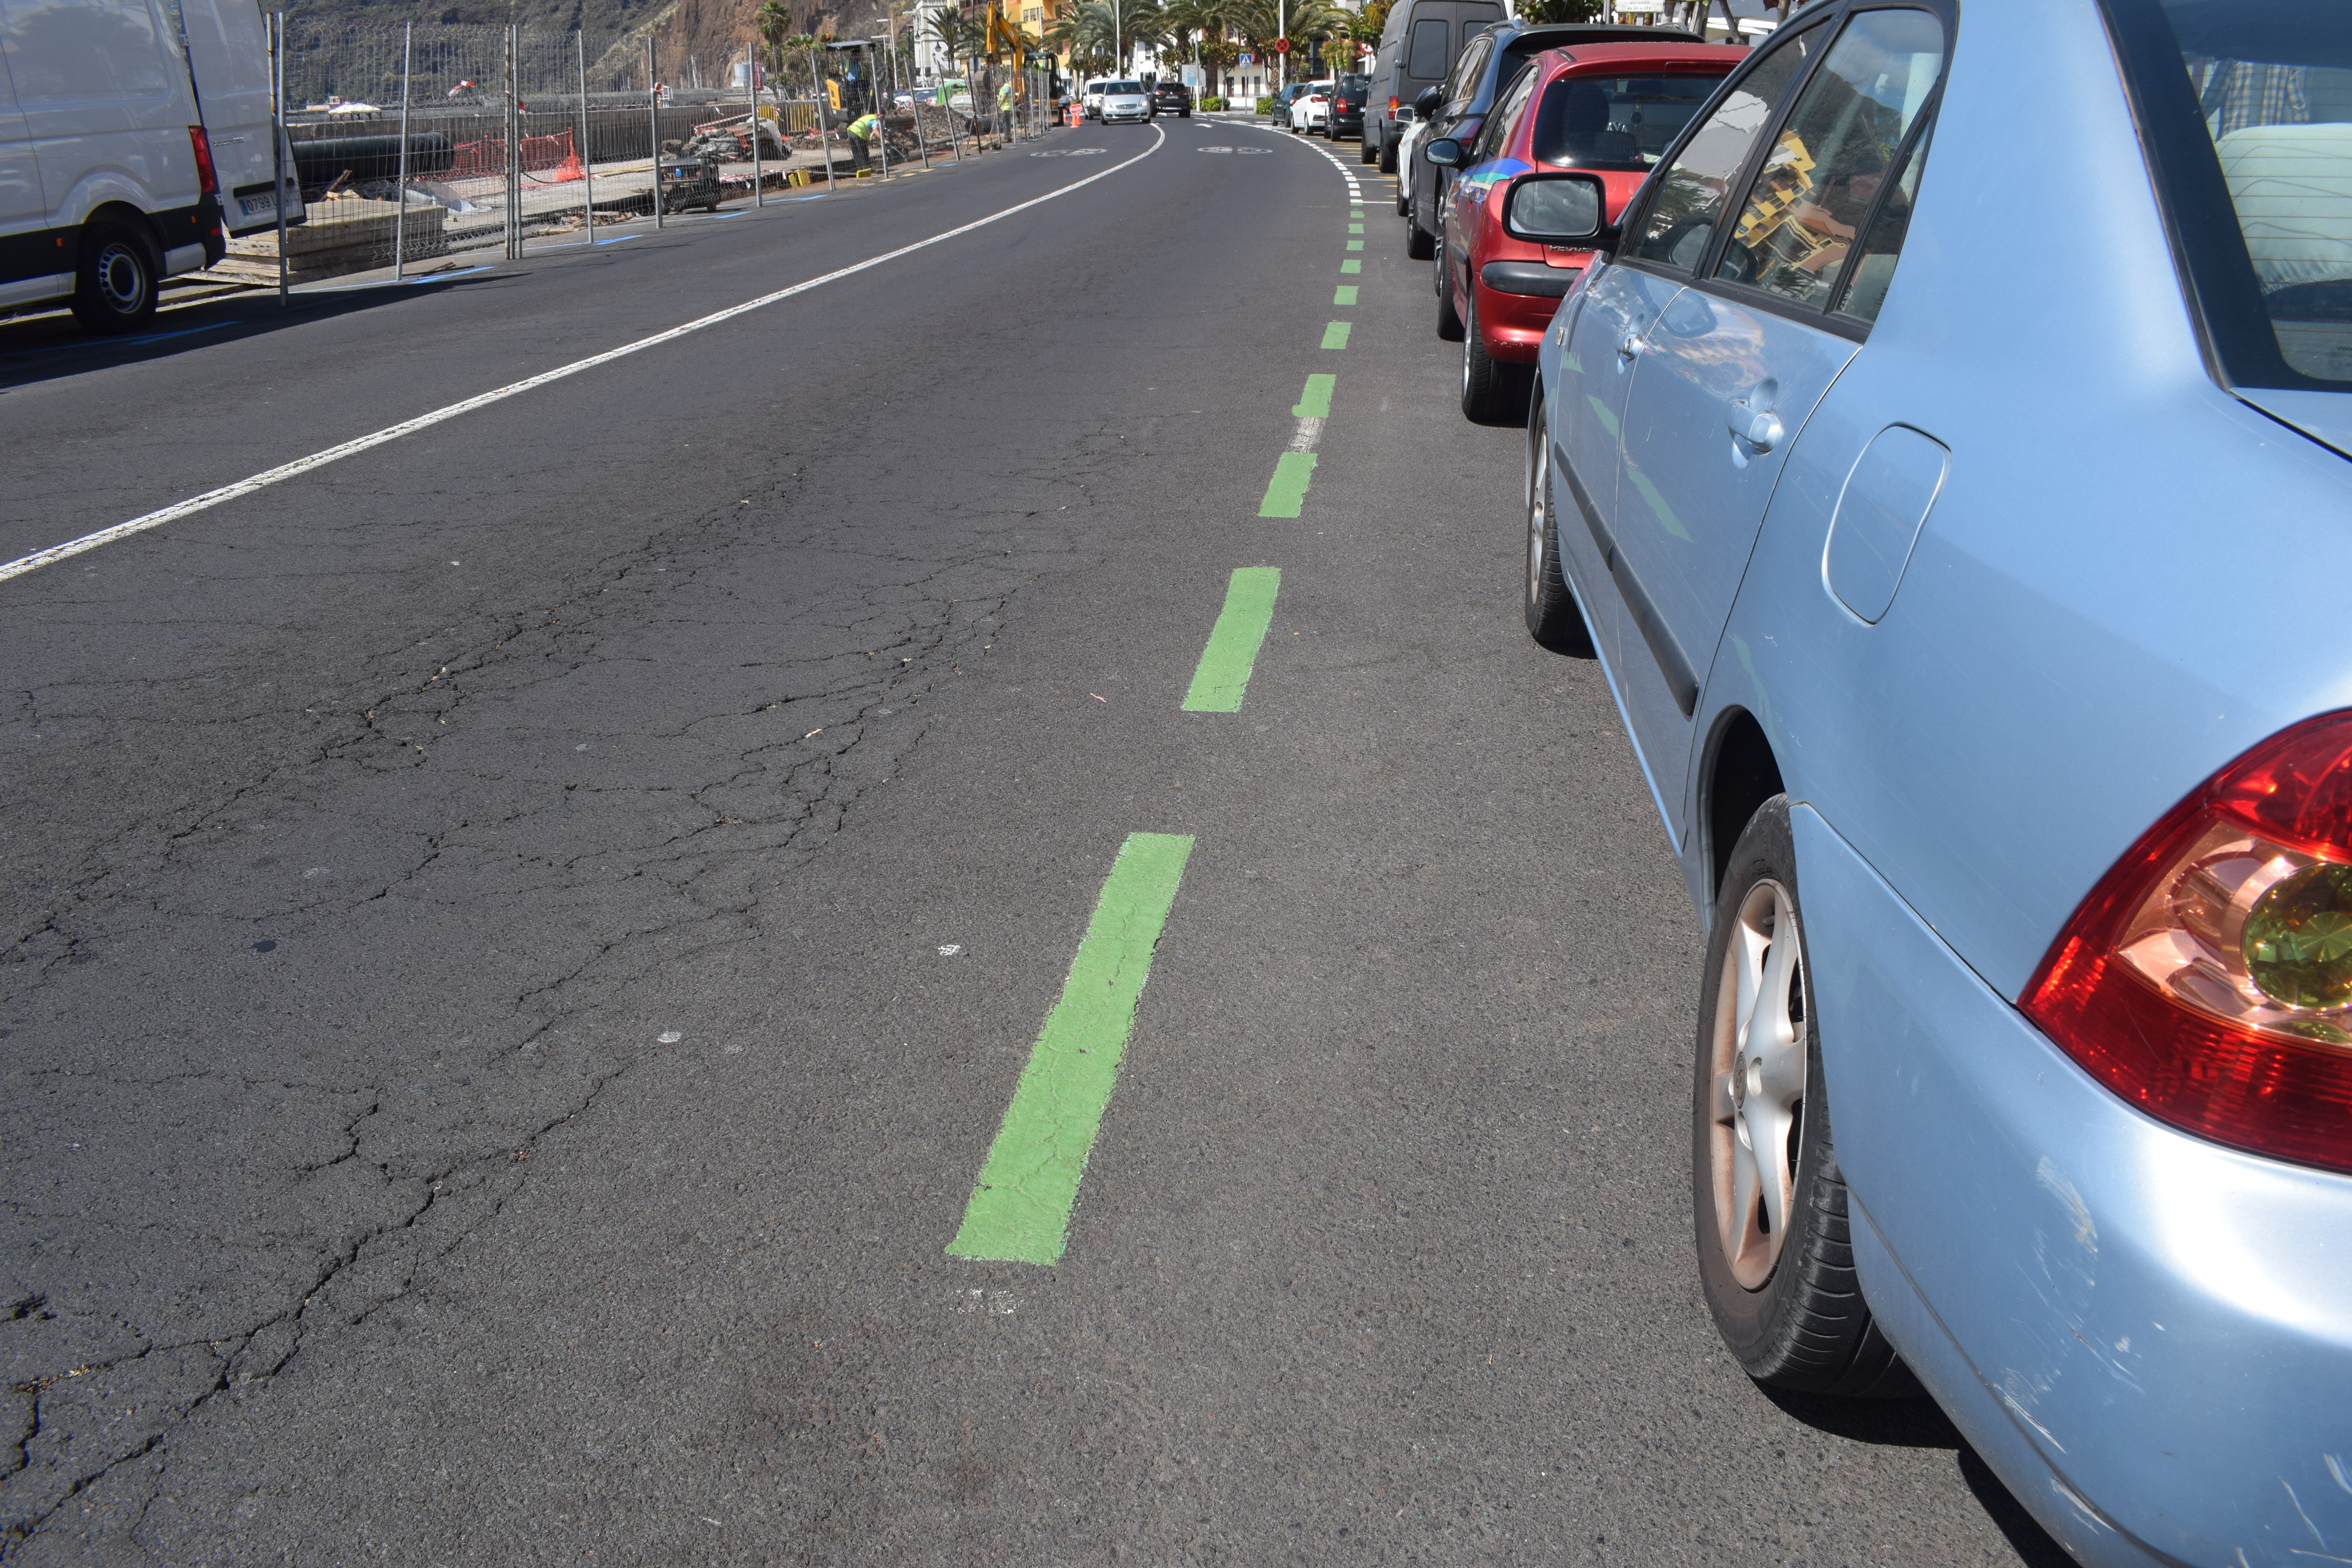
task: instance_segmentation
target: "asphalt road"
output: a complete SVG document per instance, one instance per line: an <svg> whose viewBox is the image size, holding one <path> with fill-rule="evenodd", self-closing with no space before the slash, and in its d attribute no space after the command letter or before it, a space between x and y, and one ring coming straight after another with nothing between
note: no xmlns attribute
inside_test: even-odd
<svg viewBox="0 0 2352 1568"><path fill-rule="evenodd" d="M98 346L49 321L0 325L0 558L13 558L992 215L1096 173L1108 177L993 223L5 583L5 1555L30 1563L2044 1563L2061 1559L1932 1407L1813 1405L1764 1396L1720 1349L1696 1287L1684 1162L1699 931L1597 669L1532 647L1517 624L1519 433L1465 423L1426 282L1368 168L1365 250L1348 253L1346 176L1314 144L1241 125L1056 131L1038 152L428 285L168 311L153 342ZM1193 838L1057 1267L975 1261L945 1250L1124 839L1137 832ZM1280 594L1240 712L1181 710L1234 568L1279 567ZM1313 374L1336 376L1301 516L1258 515Z"/></svg>

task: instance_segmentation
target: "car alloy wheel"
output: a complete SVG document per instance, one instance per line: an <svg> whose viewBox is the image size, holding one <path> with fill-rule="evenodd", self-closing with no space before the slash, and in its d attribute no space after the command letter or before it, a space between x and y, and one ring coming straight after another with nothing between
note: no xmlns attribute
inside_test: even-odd
<svg viewBox="0 0 2352 1568"><path fill-rule="evenodd" d="M1780 882L1767 879L1751 885L1733 918L1724 978L1712 1023L1710 1178L1715 1188L1717 1237L1733 1277L1745 1289L1759 1289L1772 1274L1789 1231L1807 1074L1802 1036L1805 1012L1802 943L1792 900Z"/></svg>
<svg viewBox="0 0 2352 1568"><path fill-rule="evenodd" d="M1590 659L1596 653L1577 602L1564 577L1557 526L1547 405L1539 398L1532 398L1529 414L1524 483L1528 542L1525 610L1526 626L1532 639L1551 652Z"/></svg>

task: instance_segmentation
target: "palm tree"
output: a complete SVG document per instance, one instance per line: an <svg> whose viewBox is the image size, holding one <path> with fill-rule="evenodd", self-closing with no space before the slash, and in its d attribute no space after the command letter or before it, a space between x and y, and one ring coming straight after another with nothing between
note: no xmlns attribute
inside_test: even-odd
<svg viewBox="0 0 2352 1568"><path fill-rule="evenodd" d="M782 79L785 42L795 33L791 12L784 0L764 0L753 16L755 29L766 47L768 68L772 78Z"/></svg>

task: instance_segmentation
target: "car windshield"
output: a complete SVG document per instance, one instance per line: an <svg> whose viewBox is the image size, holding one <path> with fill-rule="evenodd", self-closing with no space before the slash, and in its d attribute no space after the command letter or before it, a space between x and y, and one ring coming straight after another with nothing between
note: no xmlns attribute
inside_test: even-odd
<svg viewBox="0 0 2352 1568"><path fill-rule="evenodd" d="M2194 295L2226 374L2235 384L2341 391L2352 386L2352 9L2260 0L2118 0L2113 10L2132 67L2153 165L2196 281Z"/></svg>
<svg viewBox="0 0 2352 1568"><path fill-rule="evenodd" d="M1547 87L1538 110L1533 145L1534 159L1545 163L1598 169L1644 170L1656 162L1679 132L1713 93L1721 77L1710 76L1574 77L1557 79Z"/></svg>
<svg viewBox="0 0 2352 1568"><path fill-rule="evenodd" d="M1139 94L1143 90L1139 83L1129 81L1107 83L1103 90L1108 94Z"/></svg>

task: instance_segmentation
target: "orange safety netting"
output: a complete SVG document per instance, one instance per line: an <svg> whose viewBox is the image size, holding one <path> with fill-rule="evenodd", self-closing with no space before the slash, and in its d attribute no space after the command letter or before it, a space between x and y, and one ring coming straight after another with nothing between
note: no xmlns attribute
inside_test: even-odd
<svg viewBox="0 0 2352 1568"><path fill-rule="evenodd" d="M544 183L562 183L583 178L583 171L570 127L554 134L522 137L520 166L525 173L545 174ZM455 144L455 158L446 177L452 179L502 176L506 174L506 143L502 137L487 137L480 140Z"/></svg>

